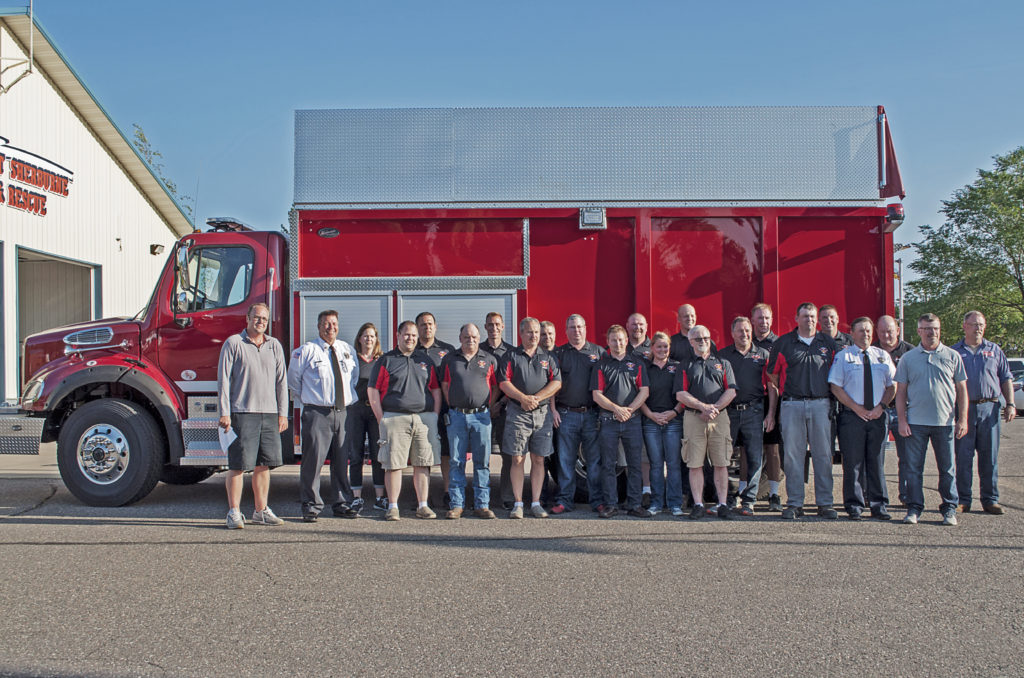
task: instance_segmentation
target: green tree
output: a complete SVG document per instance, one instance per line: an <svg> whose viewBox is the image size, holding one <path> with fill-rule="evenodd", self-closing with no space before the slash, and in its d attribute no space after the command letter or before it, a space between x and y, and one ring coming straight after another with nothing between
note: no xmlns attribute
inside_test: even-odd
<svg viewBox="0 0 1024 678"><path fill-rule="evenodd" d="M177 185L174 181L165 176L161 153L153 148L144 131L140 125L133 123L133 129L132 142L140 154L153 170L157 176L166 187L168 191L178 202L191 219L193 215L192 197L185 194L179 195Z"/></svg>
<svg viewBox="0 0 1024 678"><path fill-rule="evenodd" d="M994 157L994 170L979 170L977 181L955 191L951 199L943 202L942 212L947 218L941 227L922 226L922 241L914 245L918 258L910 266L920 277L907 285L908 306L906 315L909 339L918 340L913 330L920 313L933 312L943 320L945 343L952 344L959 335L963 314L972 309L982 310L987 320L986 337L1000 344L1009 355L1024 353L1024 146L1005 155Z"/></svg>

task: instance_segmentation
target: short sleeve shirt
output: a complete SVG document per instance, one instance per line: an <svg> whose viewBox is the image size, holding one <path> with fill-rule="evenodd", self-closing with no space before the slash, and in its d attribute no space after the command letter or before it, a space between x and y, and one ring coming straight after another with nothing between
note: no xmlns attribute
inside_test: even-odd
<svg viewBox="0 0 1024 678"><path fill-rule="evenodd" d="M955 408L955 384L968 379L960 354L941 343L934 351L926 351L918 346L906 353L897 366L894 381L905 385L907 396L907 420L910 424L926 426L949 426L953 423Z"/></svg>
<svg viewBox="0 0 1024 678"><path fill-rule="evenodd" d="M600 392L615 404L624 407L628 405L637 397L640 387L649 386L645 361L636 354L627 352L622 359L616 359L610 353L603 356L591 374L591 390Z"/></svg>
<svg viewBox="0 0 1024 678"><path fill-rule="evenodd" d="M498 382L510 381L516 389L526 395L535 395L551 381L561 381L561 372L556 358L551 354L538 348L532 356L528 355L522 347L516 347L505 355L499 365Z"/></svg>
<svg viewBox="0 0 1024 678"><path fill-rule="evenodd" d="M561 372L562 386L556 395L556 401L559 406L578 408L593 405L591 386L591 371L605 353L604 349L590 342L586 342L581 348L577 349L568 343L558 347L555 352Z"/></svg>
<svg viewBox="0 0 1024 678"><path fill-rule="evenodd" d="M646 365L648 378L649 394L645 404L652 412L664 412L674 409L677 404L676 393L674 389L676 375L680 369L680 363L669 358L664 366L660 367L653 361Z"/></svg>
<svg viewBox="0 0 1024 678"><path fill-rule="evenodd" d="M871 345L873 345L887 351L893 361L894 365L898 365L900 359L905 353L914 348L914 346L908 342L900 340L892 350L884 349L877 341Z"/></svg>
<svg viewBox="0 0 1024 678"><path fill-rule="evenodd" d="M855 403L864 407L864 370L863 357L864 351L854 344L838 352L829 372L829 383L840 386ZM872 378L873 401L871 407L878 405L886 388L892 385L896 367L888 353L881 348L870 346L867 351Z"/></svg>
<svg viewBox="0 0 1024 678"><path fill-rule="evenodd" d="M758 340L755 336L752 340L755 345L770 352L773 345L778 339L778 335L771 331L764 337Z"/></svg>
<svg viewBox="0 0 1024 678"><path fill-rule="evenodd" d="M737 394L732 404L745 404L760 401L766 396L768 350L753 344L746 354L741 353L734 344L727 346L718 352L718 356L729 362L733 369Z"/></svg>
<svg viewBox="0 0 1024 678"><path fill-rule="evenodd" d="M711 354L706 358L696 357L688 363L682 366L676 377L674 388L677 393L685 391L703 403L708 404L714 404L729 388L735 388L735 377L731 364L717 355Z"/></svg>
<svg viewBox="0 0 1024 678"><path fill-rule="evenodd" d="M440 389L434 365L425 351L417 350L407 357L397 348L386 353L378 359L370 373L369 385L379 390L382 410L386 412L409 413L432 411L434 404L431 390Z"/></svg>
<svg viewBox="0 0 1024 678"><path fill-rule="evenodd" d="M634 347L635 346L630 345L627 351L627 355L632 354L637 356L645 361L649 361L652 357L652 342L650 338L646 338L643 342Z"/></svg>
<svg viewBox="0 0 1024 678"><path fill-rule="evenodd" d="M830 395L828 380L828 373L838 348L834 340L823 332L816 333L809 346L799 339L798 330L794 330L778 338L771 350L768 363L768 374L778 376L780 393L783 397L806 398L824 398Z"/></svg>
<svg viewBox="0 0 1024 678"><path fill-rule="evenodd" d="M474 409L488 405L492 388L497 388L497 361L494 356L484 351L479 351L471 358L467 358L460 349L446 355L441 366L442 382L448 384L448 403L451 408Z"/></svg>
<svg viewBox="0 0 1024 678"><path fill-rule="evenodd" d="M967 376L968 399L974 401L982 399L1000 398L1001 392L1000 383L1013 379L1006 356L999 346L993 342L983 339L976 352L972 352L962 339L951 348L961 356Z"/></svg>

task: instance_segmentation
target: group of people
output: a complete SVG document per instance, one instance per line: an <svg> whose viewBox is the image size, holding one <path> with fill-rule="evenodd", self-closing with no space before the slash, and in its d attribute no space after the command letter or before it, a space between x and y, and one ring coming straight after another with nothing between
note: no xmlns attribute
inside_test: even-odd
<svg viewBox="0 0 1024 678"><path fill-rule="evenodd" d="M328 504L336 517L355 518L367 506L362 496L364 446L370 450L375 507L390 521L398 521L403 471L412 466L417 518L436 519L428 495L431 467L441 465L446 519L465 516L471 489L473 516L491 520L490 453L496 443L502 457L501 502L511 519L565 514L575 509L578 459L584 463L590 508L604 519L623 513L645 519L662 512L690 518L752 516L765 475L769 509L788 521L803 517L806 473L813 466L816 515L835 520L832 461L842 456L842 506L850 519L891 520L884 470L886 442L892 432L899 460L899 500L906 508L904 523L916 524L925 507L922 476L929 441L938 467L941 523L955 526L958 514L972 509L974 460L977 455L982 510L1002 515L997 484L1000 425L1015 418L1012 378L1004 351L984 337L985 317L976 310L964 316L964 338L950 348L940 341L940 319L929 313L918 318L919 347L900 340L897 322L891 317L853 319L850 334L840 332L837 308L804 303L797 308L795 329L779 337L772 332L773 309L763 302L731 322L732 344L719 349L689 303L678 307L679 333L649 332L646 318L637 312L605 332L603 347L588 340L585 318L573 313L566 321L567 344L555 346L556 326L529 316L519 321L519 346L505 342L503 316L489 312L482 331L472 322L460 327L458 347L436 338L437 319L428 311L398 325L396 348L383 354L378 329L370 322L359 328L353 346L338 338L338 312L322 311L317 320L318 337L293 350L287 369L281 344L265 334L269 313L264 304L250 306L245 330L225 341L219 364L220 426L238 435L228 448L228 528L245 526L239 509L243 471L253 471L254 524L282 524L267 504L269 469L281 463L280 433L287 427L288 392L301 409L300 501L303 521L315 522ZM735 452L740 463L738 492L730 497L728 471ZM617 480L620 448L625 458L626 498L621 504ZM320 472L330 458L330 492L321 495ZM531 460L529 508L524 500L526 457ZM554 477L553 489L544 489L549 471ZM784 472L786 505L779 495Z"/></svg>

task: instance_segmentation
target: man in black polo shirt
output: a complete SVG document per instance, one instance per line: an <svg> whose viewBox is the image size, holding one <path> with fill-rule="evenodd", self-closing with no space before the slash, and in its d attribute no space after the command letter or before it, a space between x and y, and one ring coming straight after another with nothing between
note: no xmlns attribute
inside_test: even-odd
<svg viewBox="0 0 1024 678"><path fill-rule="evenodd" d="M877 337L873 345L880 347L887 352L892 359L894 365L898 365L899 360L905 353L913 348L912 344L900 339L898 322L892 316L884 315L878 318L876 326ZM891 432L894 439L897 456L898 474L898 498L901 504L905 504L906 499L905 486L906 472L904 468L905 460L905 445L906 439L898 433L898 419L894 399L886 408L887 421L886 440ZM883 502L888 505L888 497L883 483Z"/></svg>
<svg viewBox="0 0 1024 678"><path fill-rule="evenodd" d="M731 363L736 380L737 395L728 408L733 446L742 448L741 456L739 493L740 497L739 515L752 516L754 503L756 502L763 465L763 433L774 429L778 394L776 389L769 385L766 367L770 352L752 343L752 326L748 318L742 316L733 319L731 333L734 343L721 350L717 355ZM767 395L768 410L766 413L764 403Z"/></svg>
<svg viewBox="0 0 1024 678"><path fill-rule="evenodd" d="M774 427L770 430L766 430L763 439L764 475L768 478L769 488L769 511L781 512L782 508L779 494L782 477L782 467L780 453L782 442L779 421L779 410L776 406ZM773 320L772 306L760 301L751 308L751 318L753 333L752 343L769 352L778 337L772 330ZM769 405L765 400L765 409Z"/></svg>
<svg viewBox="0 0 1024 678"><path fill-rule="evenodd" d="M505 510L511 510L514 502L510 476L512 464L512 458L501 446L504 431L505 413L508 401L507 397L499 391L497 400L491 408L492 434L492 445L498 445L501 461L501 466L499 486L500 499ZM487 336L480 348L495 357L500 367L503 357L515 347L502 339L505 327L502 314L496 312L491 312L486 315L484 328Z"/></svg>
<svg viewBox="0 0 1024 678"><path fill-rule="evenodd" d="M628 346L627 351L640 357L646 361L651 359L651 339L647 336L648 324L646 319L643 314L636 312L627 317L626 330L628 338Z"/></svg>
<svg viewBox="0 0 1024 678"><path fill-rule="evenodd" d="M548 401L561 387L561 378L557 359L552 355L539 349L540 323L536 318L526 317L519 324L521 345L506 354L499 367L499 387L509 399L507 410L502 450L512 455L513 461L511 472L512 487L515 499L509 518L523 519L523 495L525 456L529 452L531 459L531 485L532 493L531 516L544 519L548 515L539 502L544 480L544 458L553 453L552 437L553 425Z"/></svg>
<svg viewBox="0 0 1024 678"><path fill-rule="evenodd" d="M717 512L718 518L727 520L733 518L727 506L728 484L728 466L731 459L732 443L729 415L726 409L736 396L735 377L730 363L710 352L711 339L708 327L696 324L690 331L690 340L695 357L686 364L681 364L676 376L675 386L677 399L686 409L684 413L684 427L687 432L683 458L689 470L690 485L694 506L689 517L694 520L702 518L707 514L704 505L704 458L709 458L714 470L714 480L718 501Z"/></svg>
<svg viewBox="0 0 1024 678"><path fill-rule="evenodd" d="M794 519L803 515L804 489L803 475L806 452L809 446L814 470L814 483L818 516L834 520L839 516L833 508L832 458L830 440L831 424L828 373L838 348L834 340L826 333L817 331L817 307L807 301L798 307L796 329L780 337L774 344L769 358L768 371L774 385L779 389L782 400L780 418L785 449L784 460L787 494L787 505L782 514L782 519Z"/></svg>
<svg viewBox="0 0 1024 678"><path fill-rule="evenodd" d="M576 464L581 444L587 471L587 481L591 504L595 507L594 497L601 497L600 454L598 443L598 413L590 389L592 369L606 352L586 339L586 322L580 314L571 314L566 321L567 343L557 348L555 353L561 370L562 386L556 396L556 406L552 413L557 439L559 474L559 492L551 512L557 515L573 509L576 484Z"/></svg>
<svg viewBox="0 0 1024 678"><path fill-rule="evenodd" d="M671 337L671 343L670 358L684 364L694 358L694 353L688 337L689 331L697 324L697 317L695 307L690 304L683 304L677 310L677 315L680 331ZM712 354L717 353L717 347L712 340L710 349Z"/></svg>
<svg viewBox="0 0 1024 678"><path fill-rule="evenodd" d="M418 350L424 351L430 358L436 371L440 373L441 363L445 356L455 351L457 347L435 338L437 326L435 317L430 311L423 311L416 316L416 323L419 334ZM445 428L445 416L448 406L443 402L438 420L438 432L440 439L442 477L445 490L443 502L446 509L450 506L449 487L449 466L450 458L449 443Z"/></svg>
<svg viewBox="0 0 1024 678"><path fill-rule="evenodd" d="M489 509L489 472L491 424L490 410L497 393L497 362L491 354L479 350L480 337L478 328L470 322L460 329L461 349L447 354L442 363L442 391L449 406L447 432L451 451L450 468L451 508L445 517L456 520L462 516L465 497L466 476L465 472L467 461L471 456L474 466L474 497L475 513L479 518L493 519L496 515Z"/></svg>
<svg viewBox="0 0 1024 678"><path fill-rule="evenodd" d="M417 350L418 332L415 322L403 321L398 328L398 346L379 358L371 371L367 393L369 402L380 428L379 459L385 471L385 481L389 502L385 520L399 521L398 499L401 491L403 469L410 464L414 468L413 482L418 502L416 518L433 519L437 516L428 506L429 475L431 466L440 463L440 448L437 431L437 421L441 405L441 392L433 363L425 353Z"/></svg>
<svg viewBox="0 0 1024 678"><path fill-rule="evenodd" d="M853 340L850 334L840 331L839 326L839 317L837 309L834 305L827 304L820 307L819 312L819 321L821 330L833 339L840 350L853 344Z"/></svg>
<svg viewBox="0 0 1024 678"><path fill-rule="evenodd" d="M601 518L610 518L618 512L617 501L616 464L620 440L625 453L627 465L627 507L630 516L646 518L653 515L650 511L641 507L642 478L641 473L642 427L638 412L648 396L649 388L643 362L636 353L628 351L629 343L625 329L618 325L612 325L607 332L608 352L597 364L590 375L593 400L601 408L599 437L603 490L601 498L604 508L598 512ZM591 497L592 506L596 498Z"/></svg>

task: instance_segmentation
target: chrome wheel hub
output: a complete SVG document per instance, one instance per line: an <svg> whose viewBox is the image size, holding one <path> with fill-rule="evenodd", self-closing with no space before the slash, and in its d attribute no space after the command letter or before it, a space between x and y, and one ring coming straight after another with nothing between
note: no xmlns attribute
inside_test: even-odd
<svg viewBox="0 0 1024 678"><path fill-rule="evenodd" d="M117 481L127 469L129 460L129 449L125 435L118 428L104 424L97 424L86 430L79 440L77 454L78 465L84 476L94 483L101 485L106 485Z"/></svg>

